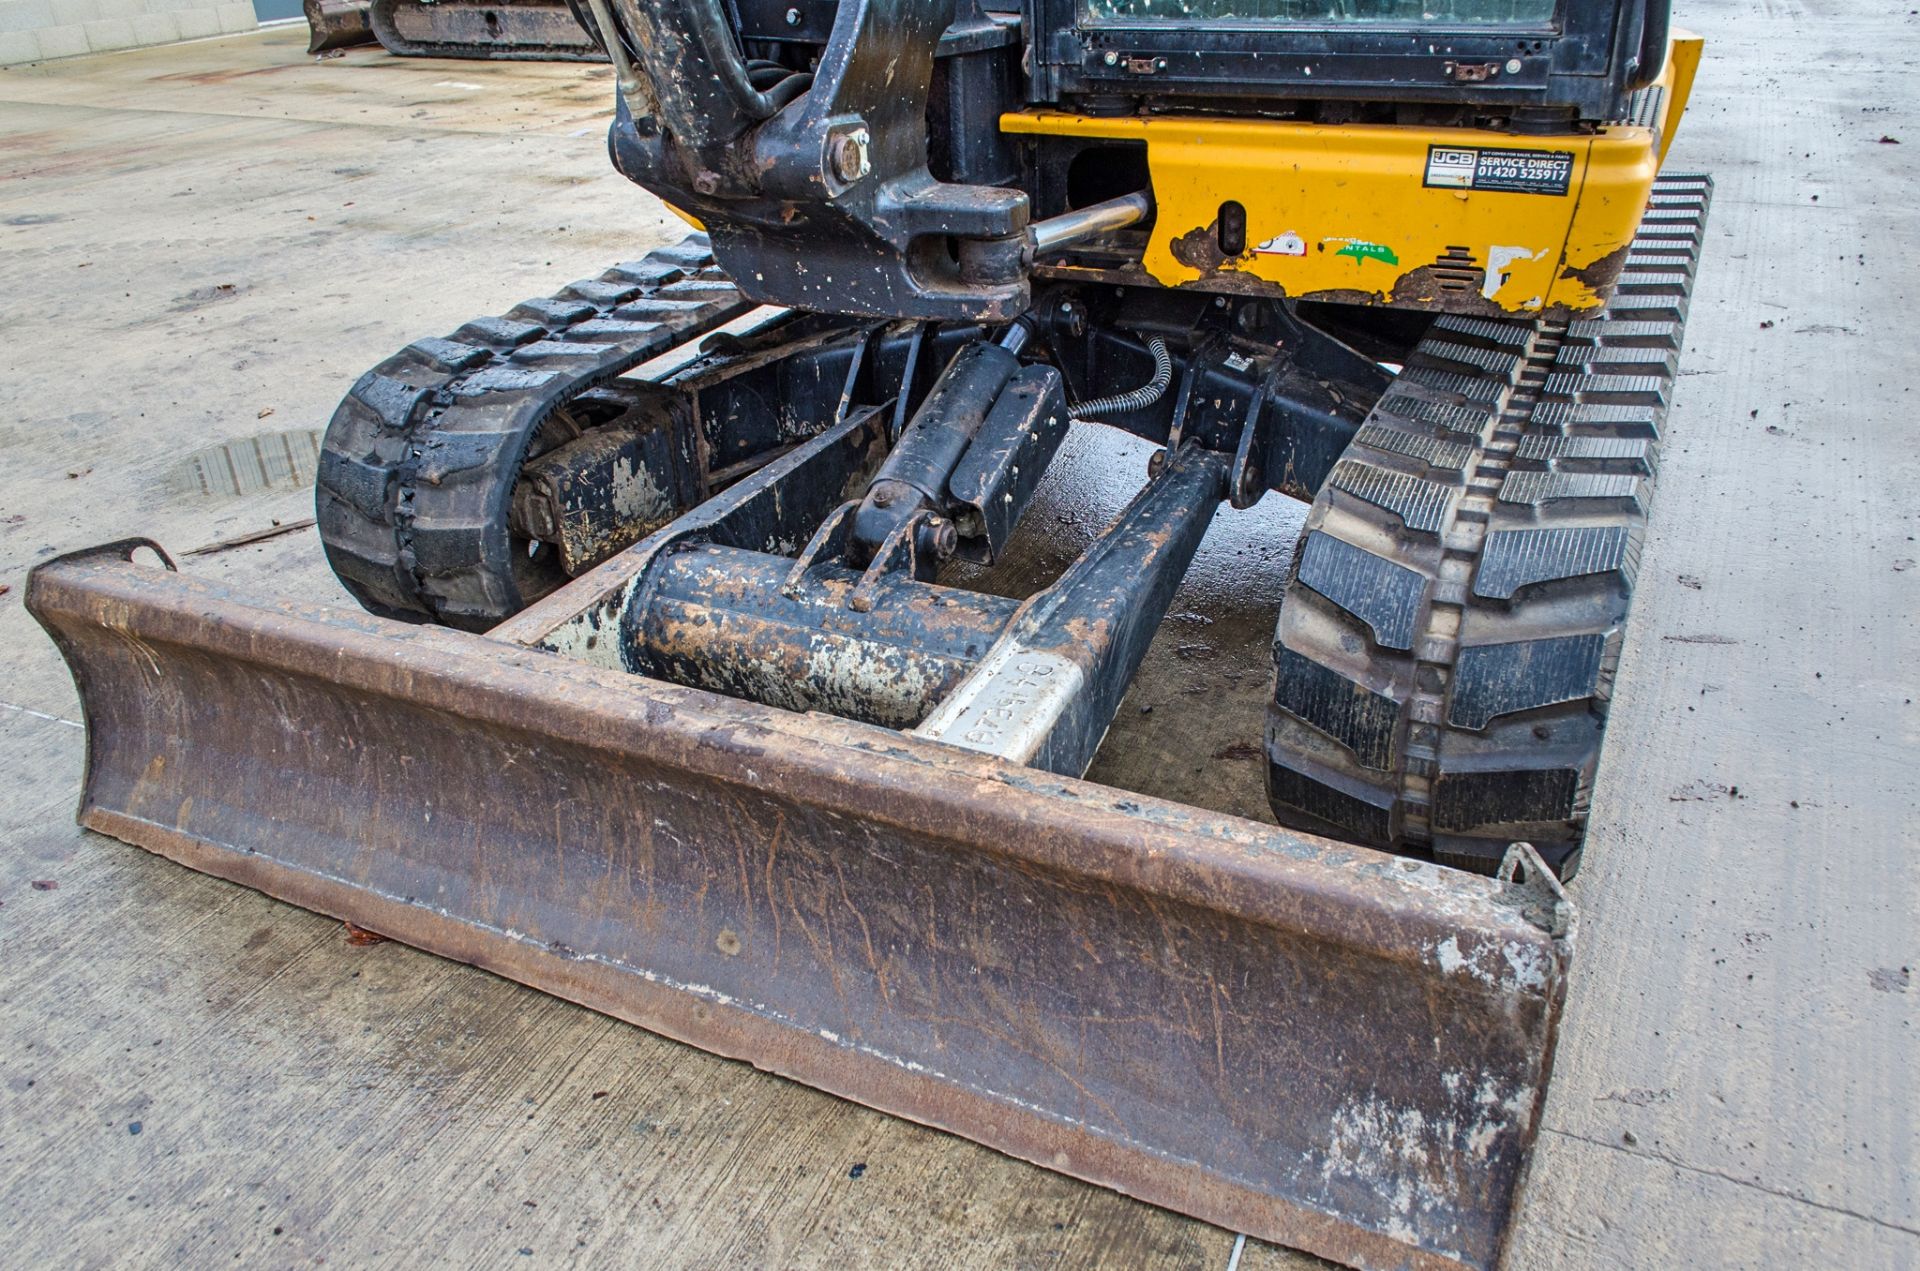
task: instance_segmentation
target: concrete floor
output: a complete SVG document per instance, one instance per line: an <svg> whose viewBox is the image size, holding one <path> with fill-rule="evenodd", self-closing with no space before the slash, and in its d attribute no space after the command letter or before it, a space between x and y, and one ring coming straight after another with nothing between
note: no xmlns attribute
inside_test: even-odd
<svg viewBox="0 0 1920 1271"><path fill-rule="evenodd" d="M678 236L677 223L607 168L602 138L611 89L605 68L400 61L364 51L314 64L287 31L0 72L0 335L0 835L0 1246L9 1264L545 1262L831 1266L1225 1266L1233 1236L879 1115L397 945L350 946L336 925L71 827L83 747L71 682L19 602L25 569L52 552L137 532L186 549L307 517L313 431L357 373L414 336L442 332ZM1578 900L1583 934L1556 1075L1513 1259L1515 1266L1920 1266L1916 805L1920 499L1910 213L1920 142L1917 17L1852 0L1690 0L1678 17L1709 37L1708 60L1672 163L1719 179L1660 496ZM1251 515L1222 515L1091 776L1245 815L1262 815L1258 764L1232 745L1257 736L1269 624L1298 510L1271 498ZM1029 567L1071 554L1073 528L1118 505L1138 478L1145 451L1089 436L1051 478ZM310 530L193 559L189 567L312 597L338 597ZM1253 1243L1241 1267L1310 1266L1310 1259Z"/></svg>

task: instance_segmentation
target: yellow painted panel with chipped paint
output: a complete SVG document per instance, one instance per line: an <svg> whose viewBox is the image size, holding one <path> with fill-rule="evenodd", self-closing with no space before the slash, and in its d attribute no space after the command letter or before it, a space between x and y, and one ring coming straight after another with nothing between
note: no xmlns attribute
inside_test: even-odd
<svg viewBox="0 0 1920 1271"><path fill-rule="evenodd" d="M1494 314L1589 310L1602 302L1590 280L1610 281L1609 263L1633 237L1659 163L1651 129L1618 126L1593 135L1535 138L1487 131L1386 125L1334 125L1201 117L1088 117L1053 111L1004 115L1005 132L1145 141L1158 215L1142 265L1165 285L1271 283L1293 296ZM1430 147L1552 151L1569 154L1572 170L1566 195L1430 187L1425 184ZM1247 252L1222 260L1217 244L1219 208L1231 199L1247 211ZM1465 253L1473 264L1450 273L1435 263ZM1478 284L1462 277L1484 268Z"/></svg>
<svg viewBox="0 0 1920 1271"><path fill-rule="evenodd" d="M1664 147L1683 107L1700 51L1699 38L1679 34L1660 82L1667 92L1658 127L1612 126L1590 134L1536 137L1471 129L1390 125L1337 125L1201 116L1096 117L1040 110L1003 115L1003 132L1145 142L1158 214L1141 265L1163 285L1246 291L1276 289L1290 296L1494 315L1583 312L1602 305L1644 210ZM1428 186L1429 153L1435 149L1552 151L1569 156L1571 172L1566 194ZM1247 215L1247 251L1223 260L1216 231L1221 207L1228 200L1241 204Z"/></svg>

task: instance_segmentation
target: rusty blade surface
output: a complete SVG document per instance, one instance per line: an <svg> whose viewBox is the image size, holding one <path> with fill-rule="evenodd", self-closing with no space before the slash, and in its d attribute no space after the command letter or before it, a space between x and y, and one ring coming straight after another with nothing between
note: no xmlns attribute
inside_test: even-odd
<svg viewBox="0 0 1920 1271"><path fill-rule="evenodd" d="M1565 983L1567 948L1529 890L1049 774L871 726L777 710L625 675L500 640L251 595L126 560L125 546L45 563L31 577L27 602L72 665L89 724L82 823L196 868L523 982L678 1039L1221 1225L1367 1267L1485 1266L1496 1262L1541 1105Z"/></svg>
<svg viewBox="0 0 1920 1271"><path fill-rule="evenodd" d="M368 17L371 0L304 0L303 9L310 28L309 54L376 42Z"/></svg>

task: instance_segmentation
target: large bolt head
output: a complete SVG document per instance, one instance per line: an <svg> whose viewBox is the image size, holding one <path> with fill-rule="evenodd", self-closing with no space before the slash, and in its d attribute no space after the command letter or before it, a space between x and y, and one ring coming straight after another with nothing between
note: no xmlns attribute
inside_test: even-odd
<svg viewBox="0 0 1920 1271"><path fill-rule="evenodd" d="M834 173L841 181L851 183L864 177L871 169L869 150L869 136L865 129L859 129L836 136L830 145L830 157Z"/></svg>

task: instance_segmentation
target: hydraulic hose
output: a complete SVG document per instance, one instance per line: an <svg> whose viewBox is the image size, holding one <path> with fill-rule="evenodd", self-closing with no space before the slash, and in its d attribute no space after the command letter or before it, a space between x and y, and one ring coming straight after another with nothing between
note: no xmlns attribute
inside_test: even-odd
<svg viewBox="0 0 1920 1271"><path fill-rule="evenodd" d="M1148 348L1153 357L1155 366L1152 378L1145 384L1128 391L1078 403L1074 408L1075 419L1097 421L1099 416L1132 413L1157 403L1170 385L1172 376L1172 359L1166 342L1157 336L1148 340Z"/></svg>
<svg viewBox="0 0 1920 1271"><path fill-rule="evenodd" d="M614 68L621 91L635 117L664 114L673 131L707 142L730 142L747 127L777 115L811 88L812 73L792 71L766 59L746 60L721 0L668 0L664 3L647 3L643 0L585 0ZM715 102L707 85L696 90L653 75L651 67L689 65L716 85L724 102Z"/></svg>

